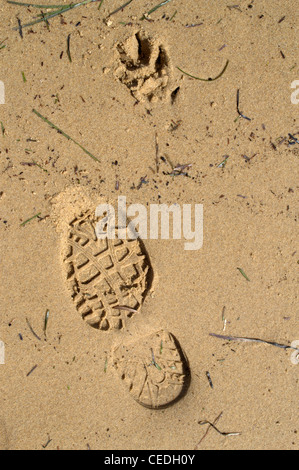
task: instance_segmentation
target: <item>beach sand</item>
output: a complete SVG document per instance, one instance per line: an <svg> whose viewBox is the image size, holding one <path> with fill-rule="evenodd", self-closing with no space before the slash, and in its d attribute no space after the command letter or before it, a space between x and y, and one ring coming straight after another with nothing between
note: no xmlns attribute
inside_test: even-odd
<svg viewBox="0 0 299 470"><path fill-rule="evenodd" d="M298 308L298 145L288 134L298 137L298 105L291 101L292 84L298 77L298 9L295 1L239 1L237 6L227 0L171 1L142 20L142 16L157 5L158 1L134 0L122 10L110 16L123 2L116 0L98 2L79 7L43 23L16 30L19 18L23 26L41 11L0 1L0 53L0 79L5 87L5 104L0 104L0 205L1 295L0 338L5 347L5 364L0 365L0 449L103 449L107 450L280 449L298 450L298 366L291 361L292 351L261 343L229 342L209 334L256 338L287 345L299 339ZM133 249L144 257L138 281L130 280L129 287L138 288L135 312L121 311L127 322L103 324L99 330L84 320L71 289L85 290L80 279L64 268L72 220L94 213L96 206L104 202L116 203L119 196L125 196L128 204L142 204L149 210L150 204L204 205L203 246L197 250L185 250L186 240L145 239ZM153 389L164 372L166 379L158 400L136 393L134 373L139 380L142 369ZM239 433L225 437L212 428L202 441L208 426L203 421L213 422L222 413L216 427L223 433ZM176 357L172 370L166 374L163 353ZM124 357L135 369L123 381ZM190 77L185 72L200 78L217 80L200 81ZM172 170L179 165L189 165L180 171ZM161 359L152 360L151 349ZM52 129L49 121L63 132Z"/></svg>

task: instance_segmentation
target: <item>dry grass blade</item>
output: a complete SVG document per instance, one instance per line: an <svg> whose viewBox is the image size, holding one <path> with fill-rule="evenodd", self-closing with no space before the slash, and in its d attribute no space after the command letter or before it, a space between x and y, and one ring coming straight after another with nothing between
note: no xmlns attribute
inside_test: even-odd
<svg viewBox="0 0 299 470"><path fill-rule="evenodd" d="M191 74L183 70L179 67L177 67L177 69L186 75L196 80L198 80L208 82L214 81L220 78L225 72L228 66L229 62L229 60L228 59L223 69L217 76L213 78L209 78L207 79L198 77Z"/></svg>
<svg viewBox="0 0 299 470"><path fill-rule="evenodd" d="M62 135L69 140L70 140L75 144L78 146L88 155L94 160L100 163L100 161L86 149L80 144L75 140L63 131L50 121L39 113L39 112L34 109L32 111L41 119L45 122L52 128L56 130Z"/></svg>
<svg viewBox="0 0 299 470"><path fill-rule="evenodd" d="M91 3L101 1L99 0L85 0L85 1L77 3L73 3L65 5L56 5L57 10L51 13L38 15L38 16L42 16L40 18L33 21L29 23L22 25L22 28L30 27L39 23L44 22L48 23L48 20L73 9ZM30 4L30 6L35 6L38 8L52 8L45 5L36 5ZM27 6L26 4L20 3L19 2L20 5ZM12 29L17 30L20 29L17 27Z"/></svg>
<svg viewBox="0 0 299 470"><path fill-rule="evenodd" d="M126 2L126 3L119 7L115 10L109 14L107 18L108 18L117 13L120 11L121 11L131 3L132 3L133 0L130 0Z"/></svg>
<svg viewBox="0 0 299 470"><path fill-rule="evenodd" d="M21 227L23 227L28 223L37 218L42 214L40 213L37 214L23 222L23 223L20 224Z"/></svg>
<svg viewBox="0 0 299 470"><path fill-rule="evenodd" d="M249 282L250 282L250 280L242 268L237 268L244 278Z"/></svg>
<svg viewBox="0 0 299 470"><path fill-rule="evenodd" d="M12 1L13 0L7 0L7 3L10 4L19 6L32 7L40 9L42 8L45 9L51 9L64 8L67 6L64 4L56 5L38 4L28 3Z"/></svg>
<svg viewBox="0 0 299 470"><path fill-rule="evenodd" d="M146 19L147 17L156 11L160 8L165 5L171 1L173 0L166 0L162 2L151 9L148 13L143 15L141 19L142 20Z"/></svg>
<svg viewBox="0 0 299 470"><path fill-rule="evenodd" d="M51 311L47 310L45 315L44 326L44 333L46 337L46 335L47 327L49 318L50 312Z"/></svg>
<svg viewBox="0 0 299 470"><path fill-rule="evenodd" d="M41 338L36 334L31 325L28 319L29 318L26 318L26 322L31 332L36 338L37 339L40 341L41 341Z"/></svg>

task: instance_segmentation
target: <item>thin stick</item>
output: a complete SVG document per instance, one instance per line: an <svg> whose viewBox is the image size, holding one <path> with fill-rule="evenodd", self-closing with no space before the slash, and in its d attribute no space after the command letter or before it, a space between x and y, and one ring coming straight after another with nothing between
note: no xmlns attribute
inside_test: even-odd
<svg viewBox="0 0 299 470"><path fill-rule="evenodd" d="M169 21L172 21L175 17L177 14L178 12L177 9L171 17Z"/></svg>
<svg viewBox="0 0 299 470"><path fill-rule="evenodd" d="M70 49L70 40L71 34L69 34L67 38L67 53L70 63L72 63L72 61Z"/></svg>
<svg viewBox="0 0 299 470"><path fill-rule="evenodd" d="M46 337L46 332L49 318L50 312L51 311L47 310L45 315L44 326L44 333Z"/></svg>
<svg viewBox="0 0 299 470"><path fill-rule="evenodd" d="M48 440L46 444L41 446L44 448L42 449L46 449L48 446L52 441L53 440L49 438L51 437L48 435Z"/></svg>
<svg viewBox="0 0 299 470"><path fill-rule="evenodd" d="M93 155L80 144L67 134L46 118L39 113L39 112L34 109L32 111L40 118L45 122L51 127L56 130L66 138L71 141L78 146L88 155L94 160L100 163L100 161Z"/></svg>
<svg viewBox="0 0 299 470"><path fill-rule="evenodd" d="M213 381L212 381L209 371L206 371L206 376L208 380L209 384L212 389L214 389Z"/></svg>
<svg viewBox="0 0 299 470"><path fill-rule="evenodd" d="M213 429L223 436L229 437L230 436L237 436L241 435L241 433L229 432L230 433L225 432L221 432L215 425L215 424L208 421L201 421L197 424L204 425L209 424Z"/></svg>
<svg viewBox="0 0 299 470"><path fill-rule="evenodd" d="M17 19L18 23L18 27L14 29L17 29L19 32L21 38L23 39L23 29L22 31L23 25L22 27L21 21L18 17Z"/></svg>
<svg viewBox="0 0 299 470"><path fill-rule="evenodd" d="M159 146L157 133L155 133L155 144L156 160L156 172L159 173Z"/></svg>
<svg viewBox="0 0 299 470"><path fill-rule="evenodd" d="M228 66L229 62L229 60L228 59L222 71L214 78L207 78L209 79L200 78L190 74L187 72L183 70L179 67L177 67L177 69L186 75L196 80L204 81L207 82L214 81L220 78L225 72Z"/></svg>
<svg viewBox="0 0 299 470"><path fill-rule="evenodd" d="M36 364L27 374L26 376L29 377L38 366Z"/></svg>
<svg viewBox="0 0 299 470"><path fill-rule="evenodd" d="M238 88L237 93L237 111L240 117L249 121L251 121L251 118L248 117L242 114L244 113L240 112L239 107L239 95L240 91Z"/></svg>
<svg viewBox="0 0 299 470"><path fill-rule="evenodd" d="M211 425L209 426L208 427L206 433L204 435L195 447L195 450L198 450L198 448L201 443L206 437L211 429L212 429L212 425ZM223 412L221 412L218 417L214 420L213 425L216 425L218 421L219 421L223 414Z"/></svg>
<svg viewBox="0 0 299 470"><path fill-rule="evenodd" d="M299 140L291 134L289 133L288 135L291 140L295 143L299 144Z"/></svg>
<svg viewBox="0 0 299 470"><path fill-rule="evenodd" d="M210 336L215 337L219 339L222 339L230 341L249 342L262 343L274 346L283 349L287 350L290 349L297 351L299 351L299 348L294 347L290 345L286 345L270 341L262 340L257 338L239 337L227 336L210 333Z"/></svg>

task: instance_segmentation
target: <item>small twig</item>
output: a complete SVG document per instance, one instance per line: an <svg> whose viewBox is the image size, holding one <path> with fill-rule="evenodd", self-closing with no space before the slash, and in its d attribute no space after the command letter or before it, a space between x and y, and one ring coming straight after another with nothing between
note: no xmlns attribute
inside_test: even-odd
<svg viewBox="0 0 299 470"><path fill-rule="evenodd" d="M52 441L52 438L51 440L49 434L48 436L48 440L45 445L42 445L43 449L46 449L48 446Z"/></svg>
<svg viewBox="0 0 299 470"><path fill-rule="evenodd" d="M198 80L206 82L214 81L220 78L225 72L228 66L229 62L229 60L228 59L222 71L214 78L210 78L206 79L204 78L200 78L191 74L190 74L183 70L179 67L177 67L177 69L186 75L196 80Z"/></svg>
<svg viewBox="0 0 299 470"><path fill-rule="evenodd" d="M288 135L291 141L291 142L288 143L291 145L292 145L296 143L299 144L299 141L296 137L289 133Z"/></svg>
<svg viewBox="0 0 299 470"><path fill-rule="evenodd" d="M158 136L156 132L155 137L155 144L156 160L156 172L159 173L159 149Z"/></svg>
<svg viewBox="0 0 299 470"><path fill-rule="evenodd" d="M177 9L171 17L169 21L172 21L175 17L177 14L178 12Z"/></svg>
<svg viewBox="0 0 299 470"><path fill-rule="evenodd" d="M45 315L44 326L44 334L46 337L46 332L49 318L50 312L51 311L47 310Z"/></svg>
<svg viewBox="0 0 299 470"><path fill-rule="evenodd" d="M204 435L195 447L195 450L198 450L198 448L202 441L205 439L209 432L212 428L211 424L210 426L208 426L207 430ZM213 425L215 426L222 416L223 414L223 412L221 412L218 417L214 420Z"/></svg>
<svg viewBox="0 0 299 470"><path fill-rule="evenodd" d="M240 91L238 88L237 93L237 111L240 117L241 117L249 121L251 121L251 118L250 118L246 116L242 113L240 112L239 107L239 95Z"/></svg>
<svg viewBox="0 0 299 470"><path fill-rule="evenodd" d="M242 434L239 432L232 432L226 433L228 432L222 432L216 427L214 423L212 423L209 421L199 421L199 423L197 424L204 425L209 424L209 426L210 426L221 435L226 437L233 436L238 436Z"/></svg>
<svg viewBox="0 0 299 470"><path fill-rule="evenodd" d="M43 11L41 11L41 15L44 20L48 31L50 31L50 25Z"/></svg>
<svg viewBox="0 0 299 470"><path fill-rule="evenodd" d="M262 340L257 338L239 337L227 336L210 333L210 336L225 340L232 341L247 342L262 343L266 344L283 349L287 350L290 349L297 351L299 351L299 348L294 347L291 345L286 345L270 341Z"/></svg>
<svg viewBox="0 0 299 470"><path fill-rule="evenodd" d="M241 12L242 12L242 11L239 5L230 5L232 6L228 6L226 7L230 10L235 9Z"/></svg>
<svg viewBox="0 0 299 470"><path fill-rule="evenodd" d="M143 184L147 184L150 182L146 180L147 176L147 175L143 177L141 177L140 182L137 187L137 190L140 190L143 185Z"/></svg>
<svg viewBox="0 0 299 470"><path fill-rule="evenodd" d="M71 64L72 62L72 61L70 49L70 42L71 34L69 34L67 38L67 55L70 62Z"/></svg>
<svg viewBox="0 0 299 470"><path fill-rule="evenodd" d="M209 382L209 384L212 389L214 389L214 387L209 371L207 371L206 374L206 376Z"/></svg>
<svg viewBox="0 0 299 470"><path fill-rule="evenodd" d="M23 39L23 34L21 21L18 17L17 19L18 23L18 28L17 28L19 32L21 38Z"/></svg>
<svg viewBox="0 0 299 470"><path fill-rule="evenodd" d="M36 364L27 374L26 376L29 377L38 366Z"/></svg>

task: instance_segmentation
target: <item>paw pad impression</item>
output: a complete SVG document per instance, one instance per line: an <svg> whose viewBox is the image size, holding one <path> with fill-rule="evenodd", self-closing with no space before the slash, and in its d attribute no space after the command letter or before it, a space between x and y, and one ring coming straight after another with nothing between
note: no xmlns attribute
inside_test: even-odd
<svg viewBox="0 0 299 470"><path fill-rule="evenodd" d="M117 44L118 64L115 73L116 78L118 78L121 83L125 84L137 101L142 101L146 100L152 102L162 100L170 94L171 71L170 62L167 51L160 41L152 38L142 31L140 31L122 43Z"/></svg>

